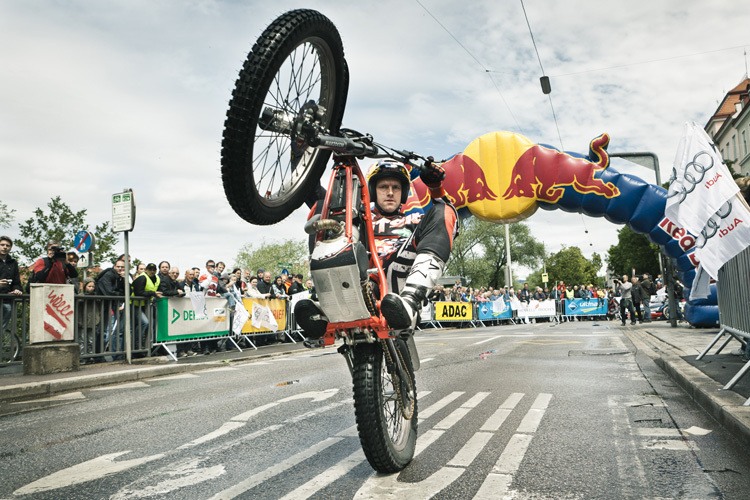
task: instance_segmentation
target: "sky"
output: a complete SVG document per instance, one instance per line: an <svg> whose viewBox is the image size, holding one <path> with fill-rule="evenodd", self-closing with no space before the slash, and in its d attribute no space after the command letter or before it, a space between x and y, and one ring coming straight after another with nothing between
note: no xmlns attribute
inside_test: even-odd
<svg viewBox="0 0 750 500"><path fill-rule="evenodd" d="M659 156L662 180L667 180L685 120L705 125L727 92L745 78L750 3L727 0L633 0L625 2L526 0L524 4L539 55L537 59L520 0L455 1L447 0L315 1L147 0L0 0L0 45L4 47L0 75L0 201L16 211L14 225L0 230L15 238L20 224L57 194L75 211L86 208L90 227L111 218L111 194L133 188L137 213L135 228L129 237L131 255L145 262L167 260L184 270L214 258L231 265L242 245L298 239L308 210L302 208L277 225L260 227L247 224L232 211L225 198L220 177L220 148L224 117L238 71L261 31L281 13L296 8L313 8L328 16L340 31L350 72L349 93L343 126L372 134L378 142L441 158L463 151L472 140L494 130L508 130L565 150L587 153L589 141L603 132L611 134L610 152L651 151ZM525 221L550 254L566 246L578 246L588 258L594 251L603 256L616 241L619 227L607 221L563 212L541 210ZM654 183L654 171L615 161L614 167ZM542 93L538 79L543 73L550 77L556 122L547 96Z"/></svg>

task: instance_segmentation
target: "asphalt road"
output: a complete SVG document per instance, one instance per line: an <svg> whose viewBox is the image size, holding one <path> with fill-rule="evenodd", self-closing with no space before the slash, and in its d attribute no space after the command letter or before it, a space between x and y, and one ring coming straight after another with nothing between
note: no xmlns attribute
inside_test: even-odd
<svg viewBox="0 0 750 500"><path fill-rule="evenodd" d="M0 498L97 499L175 498L186 499L272 498L403 499L436 498L595 499L745 499L750 497L750 454L688 398L619 328L611 323L576 322L557 326L545 324L420 332L416 338L422 364L416 380L419 393L419 435L416 458L400 475L375 475L363 456L356 433L349 375L344 359L332 349L313 350L197 372L90 390L7 405L0 420Z"/></svg>

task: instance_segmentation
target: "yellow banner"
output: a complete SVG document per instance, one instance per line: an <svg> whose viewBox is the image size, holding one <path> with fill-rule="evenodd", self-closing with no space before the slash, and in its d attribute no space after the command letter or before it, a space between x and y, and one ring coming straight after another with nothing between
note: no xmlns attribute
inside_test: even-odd
<svg viewBox="0 0 750 500"><path fill-rule="evenodd" d="M248 312L252 312L252 304L256 303L263 306L268 306L277 322L279 327L279 331L282 331L286 329L286 310L287 300L275 299L270 300L264 299L259 299L243 298L243 303ZM266 328L257 328L252 326L250 318L242 328L242 333L246 333L269 332L270 330Z"/></svg>
<svg viewBox="0 0 750 500"><path fill-rule="evenodd" d="M455 302L435 302L435 319L438 321L471 321L473 318L473 308L471 303Z"/></svg>

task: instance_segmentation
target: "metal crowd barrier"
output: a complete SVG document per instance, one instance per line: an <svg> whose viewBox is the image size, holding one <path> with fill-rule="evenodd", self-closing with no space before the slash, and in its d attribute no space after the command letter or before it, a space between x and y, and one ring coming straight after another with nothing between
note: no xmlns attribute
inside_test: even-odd
<svg viewBox="0 0 750 500"><path fill-rule="evenodd" d="M718 301L720 320L720 331L704 350L696 359L701 360L717 342L727 333L727 337L714 354L719 354L733 338L739 341L743 350L747 352L750 339L750 287L747 282L750 277L750 248L748 248L723 265L719 272L717 287ZM748 360L738 372L722 389L729 390L750 370L750 362ZM750 406L750 397L743 405Z"/></svg>

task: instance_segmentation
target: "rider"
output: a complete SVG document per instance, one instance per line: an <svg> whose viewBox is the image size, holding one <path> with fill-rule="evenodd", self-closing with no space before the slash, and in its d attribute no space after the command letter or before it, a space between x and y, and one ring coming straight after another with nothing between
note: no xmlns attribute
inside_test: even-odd
<svg viewBox="0 0 750 500"><path fill-rule="evenodd" d="M400 209L409 196L410 177L405 165L396 161L389 159L379 161L370 168L368 179L369 196L374 205L372 221L377 252L385 272L389 290L400 291L400 293L388 293L381 302L381 311L392 329L414 329L419 312L427 300L427 295L440 277L451 251L453 240L458 231L457 214L442 186L446 171L439 165L429 162L419 177L427 187L433 204L426 214L414 213L406 215ZM300 300L295 308L295 317L308 338L321 338L325 332L328 321L314 302L310 300Z"/></svg>

